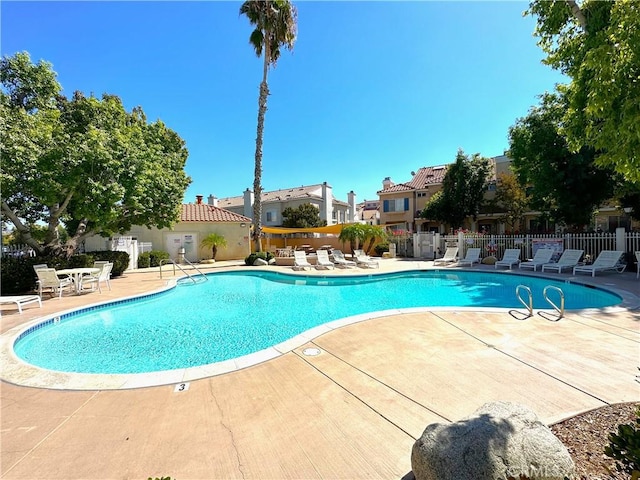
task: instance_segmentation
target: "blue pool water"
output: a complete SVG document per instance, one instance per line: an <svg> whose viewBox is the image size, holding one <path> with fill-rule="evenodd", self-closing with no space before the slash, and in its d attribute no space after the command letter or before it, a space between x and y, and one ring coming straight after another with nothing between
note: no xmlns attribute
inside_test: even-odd
<svg viewBox="0 0 640 480"><path fill-rule="evenodd" d="M524 308L516 299L515 290L519 283L528 286L534 294L534 308L551 308L542 297L542 289L549 284L560 287L565 295L567 309L594 308L615 305L621 302L621 298L606 291L574 284L526 276L479 272L412 271L392 274L339 277L296 276L271 272L251 272L209 273L208 281L194 285L188 281L165 293L69 315L22 336L14 346L16 354L24 361L43 368L60 371L90 373L137 373L176 369L213 363L252 353L277 344L318 325L337 319L363 313L400 308L439 306ZM549 296L558 305L559 297L552 291Z"/></svg>

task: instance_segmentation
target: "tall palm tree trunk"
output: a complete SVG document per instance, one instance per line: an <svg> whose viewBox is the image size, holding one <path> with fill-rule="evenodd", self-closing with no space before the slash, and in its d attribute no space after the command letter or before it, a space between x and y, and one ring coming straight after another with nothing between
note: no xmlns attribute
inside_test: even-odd
<svg viewBox="0 0 640 480"><path fill-rule="evenodd" d="M265 59L263 69L263 79L260 85L258 107L257 131L255 157L254 184L253 224L253 230L254 250L258 252L262 251L261 239L262 227L261 219L262 209L261 195L262 193L261 179L262 173L262 151L265 115L267 110L267 102L269 91L267 82L268 68L269 65L268 60L270 53L268 40L265 45Z"/></svg>

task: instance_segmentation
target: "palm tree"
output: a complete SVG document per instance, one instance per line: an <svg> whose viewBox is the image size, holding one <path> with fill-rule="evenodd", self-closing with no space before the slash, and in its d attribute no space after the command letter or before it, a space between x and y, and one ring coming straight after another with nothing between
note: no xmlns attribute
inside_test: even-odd
<svg viewBox="0 0 640 480"><path fill-rule="evenodd" d="M349 242L352 255L355 249L364 242L364 232L363 225L355 223L353 224L345 225L342 229L339 235L339 241L343 242Z"/></svg>
<svg viewBox="0 0 640 480"><path fill-rule="evenodd" d="M297 31L297 13L295 8L289 0L246 0L240 8L240 14L248 16L250 23L256 27L250 36L250 43L254 48L257 56L261 57L264 52L263 76L259 91L257 131L255 157L254 195L253 216L253 236L256 251L261 251L261 219L262 207L261 200L262 152L264 119L267 108L267 98L269 94L267 79L269 67L275 66L280 56L280 47L283 46L292 51L296 39Z"/></svg>
<svg viewBox="0 0 640 480"><path fill-rule="evenodd" d="M218 247L223 247L223 248L227 246L227 242L224 236L220 234L216 233L211 233L202 239L200 246L203 247L208 247L212 248L212 258L215 262Z"/></svg>
<svg viewBox="0 0 640 480"><path fill-rule="evenodd" d="M364 246L366 243L365 252L368 256L369 255L377 239L378 240L386 240L387 238L386 230L382 227L377 225L371 225L365 224L362 225L363 233L363 237L362 241Z"/></svg>

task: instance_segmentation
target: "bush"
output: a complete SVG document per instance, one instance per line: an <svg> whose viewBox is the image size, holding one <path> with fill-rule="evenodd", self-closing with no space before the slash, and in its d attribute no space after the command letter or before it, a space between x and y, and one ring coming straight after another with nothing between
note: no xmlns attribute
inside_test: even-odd
<svg viewBox="0 0 640 480"><path fill-rule="evenodd" d="M389 243L379 243L374 247L374 251L375 251L377 256L382 256L384 252L388 252L389 250Z"/></svg>
<svg viewBox="0 0 640 480"><path fill-rule="evenodd" d="M114 265L111 273L112 277L119 277L129 266L130 257L127 252L106 250L104 251L99 251L91 252L86 255L91 255L93 258L87 266L92 266L94 260L109 261Z"/></svg>
<svg viewBox="0 0 640 480"><path fill-rule="evenodd" d="M149 252L150 256L150 267L156 267L160 266L160 262L163 260L166 260L170 258L170 256L168 252L156 250L152 250L154 251Z"/></svg>
<svg viewBox="0 0 640 480"><path fill-rule="evenodd" d="M252 266L256 259L256 258L260 258L266 260L267 262L274 258L273 254L270 252L254 252L249 255L249 256L245 258L245 264L248 266Z"/></svg>
<svg viewBox="0 0 640 480"><path fill-rule="evenodd" d="M605 454L610 457L616 460L616 466L618 471L627 473L632 478L639 478L640 474L640 406L636 411L636 417L635 423L618 425L618 434L612 433L609 436L610 445L605 448Z"/></svg>
<svg viewBox="0 0 640 480"><path fill-rule="evenodd" d="M138 258L137 267L140 268L149 268L150 266L150 252L144 252L140 254L139 254Z"/></svg>

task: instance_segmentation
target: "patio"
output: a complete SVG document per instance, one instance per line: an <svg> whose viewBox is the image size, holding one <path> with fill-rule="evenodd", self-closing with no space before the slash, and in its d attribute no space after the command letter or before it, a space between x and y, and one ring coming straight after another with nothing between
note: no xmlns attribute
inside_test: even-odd
<svg viewBox="0 0 640 480"><path fill-rule="evenodd" d="M627 308L571 313L557 323L537 315L521 322L503 311L440 310L394 314L339 328L279 357L238 371L182 384L126 390L64 391L22 387L2 382L2 479L144 478L166 476L176 479L247 478L401 478L410 472L411 445L429 423L453 421L465 416L487 401L506 400L529 405L547 424L607 404L640 400L640 385L635 381L640 350L640 284L631 272L578 279L586 283L598 283L624 293ZM2 306L2 333L37 317L83 305L157 289L165 284L156 269L112 279L112 291L44 300L42 308L26 307L22 314ZM380 262L382 272L403 269L432 268L432 261L385 259ZM240 268L239 262L220 262L206 269ZM302 352L308 348L319 349L320 355L310 356ZM322 271L305 271L305 275L327 275ZM354 273L336 268L335 275ZM264 267L290 272L290 267Z"/></svg>

